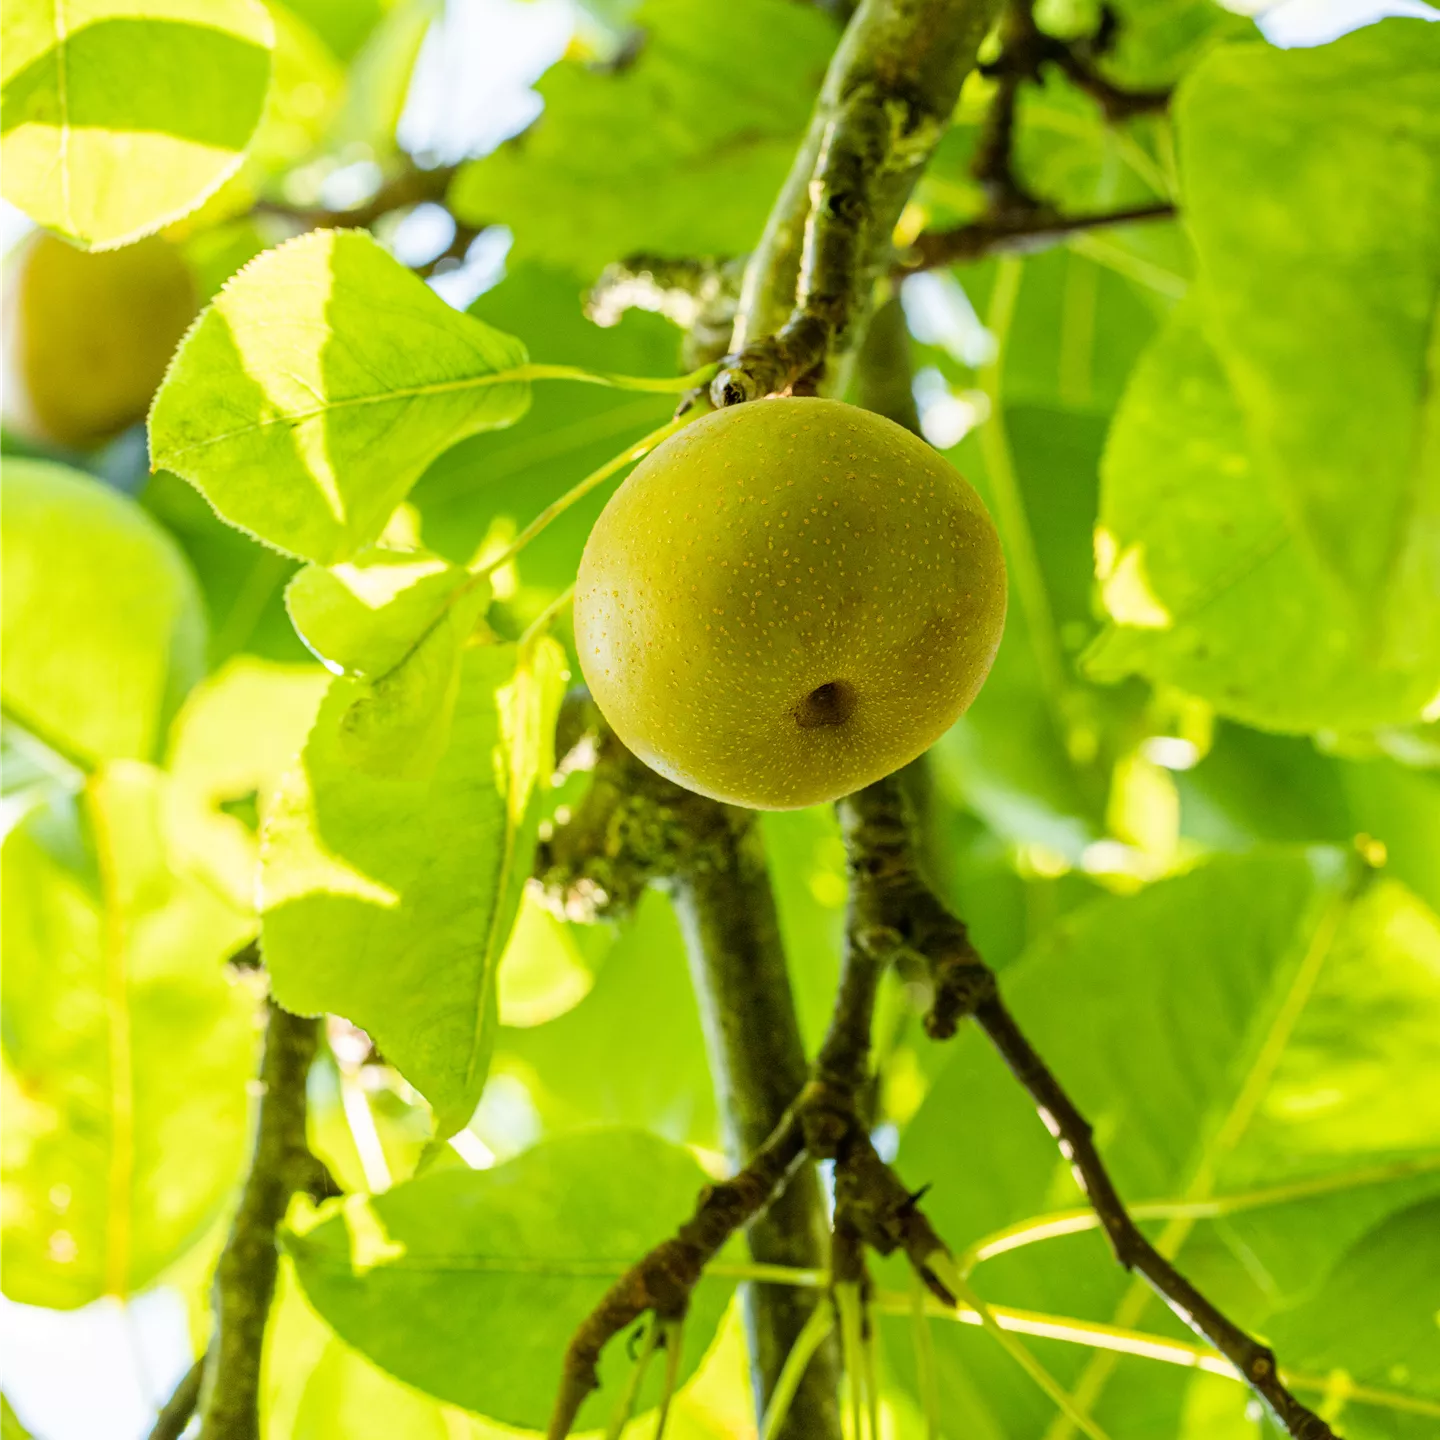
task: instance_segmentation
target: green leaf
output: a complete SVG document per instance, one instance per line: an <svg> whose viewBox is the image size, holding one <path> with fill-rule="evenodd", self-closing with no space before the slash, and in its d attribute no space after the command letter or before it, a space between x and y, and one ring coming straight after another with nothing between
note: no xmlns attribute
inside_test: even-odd
<svg viewBox="0 0 1440 1440"><path fill-rule="evenodd" d="M462 652L486 598L484 590L475 590L442 611L438 620L415 642L400 664L347 692L337 731L338 752L348 765L372 777L417 780L429 779L451 740L451 725L460 685Z"/></svg>
<svg viewBox="0 0 1440 1440"><path fill-rule="evenodd" d="M1002 412L1010 460L1032 535L1054 633L1047 637L1035 634L1024 606L1012 596L1001 646L989 677L972 707L932 750L938 780L950 799L972 810L1003 838L1018 843L1038 843L1078 864L1085 848L1103 834L1106 776L1100 759L1104 750L1102 697L1074 682L1065 664L1066 695L1048 689L1037 647L1074 652L1089 634L1091 535L1096 502L1096 471L1102 436L1101 422L1093 416L1019 405ZM996 512L996 482L985 462L995 455L970 435L950 456Z"/></svg>
<svg viewBox="0 0 1440 1440"><path fill-rule="evenodd" d="M597 1124L642 1126L679 1143L718 1146L713 1089L694 992L689 982L683 938L668 899L652 890L644 896L635 914L623 924L602 963L592 989L573 1009L544 1024L501 1030L496 1060L523 1073L542 1121L551 1131ZM647 1037L640 1047L633 1042L638 1033Z"/></svg>
<svg viewBox="0 0 1440 1440"><path fill-rule="evenodd" d="M51 463L6 458L3 481L3 696L6 712L46 742L83 766L112 757L153 758L171 714L204 670L205 618L194 576L176 545L134 502L79 472Z"/></svg>
<svg viewBox="0 0 1440 1440"><path fill-rule="evenodd" d="M392 5L351 62L344 102L331 128L330 142L336 149L355 143L367 145L380 157L396 150L396 128L404 108L420 47L433 22L443 13L443 0L402 0Z"/></svg>
<svg viewBox="0 0 1440 1440"><path fill-rule="evenodd" d="M689 1153L642 1131L599 1130L553 1139L488 1172L454 1170L422 1176L373 1199L347 1202L305 1233L290 1232L285 1239L308 1298L341 1338L397 1377L431 1394L508 1424L537 1429L549 1421L567 1340L614 1279L690 1216L706 1177ZM681 1380L693 1372L715 1334L732 1286L708 1279L697 1290L686 1318ZM602 1388L582 1410L577 1430L602 1425L631 1367L622 1339L609 1346L601 1364ZM653 1366L641 1404L654 1404L659 1378Z"/></svg>
<svg viewBox="0 0 1440 1440"><path fill-rule="evenodd" d="M402 1436L407 1440L453 1440L453 1433L445 1409L433 1399L397 1382L341 1341L331 1338L305 1382L291 1434L293 1440L344 1440L362 1434Z"/></svg>
<svg viewBox="0 0 1440 1440"><path fill-rule="evenodd" d="M1282 51L1255 45L1219 47L1198 66L1179 92L1176 116L1184 178L1183 208L1201 263L1207 332L1233 388L1253 453L1271 483L1300 543L1361 617L1384 601L1387 619L1370 640L1392 662L1440 645L1440 550L1434 538L1440 515L1440 151L1440 31L1422 20L1391 18L1321 47Z"/></svg>
<svg viewBox="0 0 1440 1440"><path fill-rule="evenodd" d="M1107 680L1134 671L1204 698L1220 712L1261 728L1286 731L1358 728L1417 720L1436 695L1440 659L1440 584L1429 597L1410 596L1405 623L1414 643L1390 648L1377 637L1375 616L1357 614L1320 571L1270 483L1270 474L1249 443L1239 402L1204 335L1194 302L1185 303L1140 363L1111 430L1103 463L1097 558L1102 597L1112 623L1088 653L1088 669ZM1379 620L1387 627L1401 600L1398 590ZM1362 494L1370 481L1357 473L1349 482ZM1415 639L1433 619L1428 640Z"/></svg>
<svg viewBox="0 0 1440 1440"><path fill-rule="evenodd" d="M1272 1341L1288 1367L1320 1376L1344 1376L1347 1382L1392 1390L1402 1385L1405 1391L1440 1403L1440 1330L1437 1326L1435 1287L1416 1278L1440 1274L1440 1199L1430 1199L1389 1217L1359 1238L1314 1295L1301 1305L1276 1317L1271 1325ZM1331 1422L1359 1440L1383 1436L1433 1433L1434 1418L1414 1417L1410 1430L1393 1430L1396 1418L1352 1398ZM1336 1392L1345 1395L1343 1381Z"/></svg>
<svg viewBox="0 0 1440 1440"><path fill-rule="evenodd" d="M387 7L385 0L285 0L285 7L309 25L337 57L346 62L352 59L383 20Z"/></svg>
<svg viewBox="0 0 1440 1440"><path fill-rule="evenodd" d="M1237 13L1201 0L1183 0L1179 5L1162 0L1118 0L1115 7L1120 18L1113 54L1106 57L1104 71L1122 84L1142 87L1173 83L1194 61L1219 40L1260 39L1250 13Z"/></svg>
<svg viewBox="0 0 1440 1440"><path fill-rule="evenodd" d="M256 1060L255 997L224 974L223 959L241 945L254 925L205 886L172 868L163 821L164 778L145 765L119 760L89 779L81 813L68 802L31 813L4 844L5 1294L24 1303L71 1308L105 1295L128 1296L146 1287L203 1233L228 1197L242 1166L246 1140L246 1082Z"/></svg>
<svg viewBox="0 0 1440 1440"><path fill-rule="evenodd" d="M743 254L754 246L804 130L837 34L821 12L775 0L734 0L722 10L698 0L651 0L635 17L646 36L635 60L604 74L572 62L555 67L537 86L546 103L545 115L523 138L464 168L452 187L451 200L461 218L481 223L502 219L516 231L516 253L593 276L608 262L640 251L670 255ZM737 37L764 37L764 44L737 43Z"/></svg>
<svg viewBox="0 0 1440 1440"><path fill-rule="evenodd" d="M1405 766L1383 756L1351 760L1321 753L1306 739L1268 735L1229 723L1219 726L1207 755L1195 768L1175 776L1182 807L1182 833L1213 849L1242 850L1263 842L1347 844L1359 834L1381 842L1385 851L1385 874L1400 881L1440 913L1440 852L1433 840L1440 831L1440 774Z"/></svg>
<svg viewBox="0 0 1440 1440"><path fill-rule="evenodd" d="M514 422L529 404L525 377L504 378L527 360L521 343L455 311L362 231L318 231L265 253L230 280L184 341L151 410L152 461L189 479L225 519L276 547L325 564L345 559L378 538L390 516L432 459L464 436Z"/></svg>
<svg viewBox="0 0 1440 1440"><path fill-rule="evenodd" d="M110 248L127 243L194 209L236 169L263 111L271 74L272 25L267 10L255 0L150 0L139 4L93 0L81 7L42 0L14 0L5 10L0 88L0 154L6 198L42 225L91 248Z"/></svg>
<svg viewBox="0 0 1440 1440"><path fill-rule="evenodd" d="M1103 901L1067 917L1004 980L1007 998L1026 1033L1095 1127L1101 1151L1126 1200L1195 1200L1281 1190L1263 1204L1224 1209L1217 1219L1186 1221L1166 1238L1183 1270L1240 1323L1255 1326L1320 1283L1352 1242L1384 1216L1439 1188L1440 1108L1426 1079L1440 1062L1440 922L1401 887L1384 881L1348 899L1331 861L1274 853L1218 862L1129 898ZM1065 1165L1026 1097L978 1033L966 1031L903 1138L897 1166L908 1184L934 1183L925 1207L947 1242L958 1248L1004 1226L1081 1202ZM985 1263L976 1274L987 1299L1038 1310L1113 1322L1128 1282L1097 1232L1025 1246ZM1008 1434L1043 1429L1050 1407L991 1345L946 1325L935 1330L945 1396L968 1396ZM1141 1387L1151 1414L1176 1414L1184 1377L1133 1359L1122 1361L1097 1418L1119 1434ZM1053 1346L1042 1358L1072 1385L1088 1362L1082 1347ZM1153 1300L1122 1323L1184 1335Z"/></svg>
<svg viewBox="0 0 1440 1440"><path fill-rule="evenodd" d="M401 663L432 628L444 619L458 592L468 586L482 605L487 590L465 571L428 552L376 547L365 548L351 561L328 567L311 564L297 573L286 589L286 605L295 628L312 652L334 670L365 678L381 677Z"/></svg>
<svg viewBox="0 0 1440 1440"><path fill-rule="evenodd" d="M481 1094L496 1029L495 974L529 870L538 821L536 787L549 773L554 716L565 674L560 648L547 639L528 654L507 648L472 648L446 661L453 697L443 739L426 736L434 751L424 772L380 773L375 748L404 738L406 724L428 725L429 715L360 682L340 678L332 684L299 766L283 785L263 837L263 948L280 1002L300 1013L340 1013L371 1034L385 1055L433 1105L442 1138L465 1126ZM391 678L400 685L436 642L435 635ZM426 676L419 694L433 696L433 677Z"/></svg>
<svg viewBox="0 0 1440 1440"><path fill-rule="evenodd" d="M284 665L238 656L195 688L173 725L166 763L171 782L165 792L166 822L184 869L204 879L242 913L254 910L259 850L258 830L267 818L279 783L302 749L326 689L328 678L318 666Z"/></svg>
<svg viewBox="0 0 1440 1440"><path fill-rule="evenodd" d="M272 75L264 113L247 150L244 174L259 188L270 175L279 174L309 158L321 140L341 98L346 77L344 69L319 35L288 7L275 0L268 0L274 32Z"/></svg>
<svg viewBox="0 0 1440 1440"><path fill-rule="evenodd" d="M1351 761L1340 766L1340 777L1348 800L1355 830L1379 840L1386 849L1385 873L1402 882L1428 904L1436 913L1440 913L1440 847L1435 842L1440 833L1440 774L1409 768L1389 759L1379 758L1372 760Z"/></svg>
<svg viewBox="0 0 1440 1440"><path fill-rule="evenodd" d="M6 1396L0 1392L0 1440L32 1440L31 1434L20 1421Z"/></svg>
<svg viewBox="0 0 1440 1440"><path fill-rule="evenodd" d="M143 508L162 524L182 549L200 583L211 622L208 664L213 669L238 652L253 653L272 660L302 663L311 658L291 625L282 600L285 583L298 563L224 523L196 490L173 473L163 470L152 475L138 498Z"/></svg>
<svg viewBox="0 0 1440 1440"><path fill-rule="evenodd" d="M1307 739L1267 734L1227 722L1217 725L1210 748L1198 765L1175 776L1181 799L1181 833L1213 849L1247 849L1259 843L1344 845L1356 831L1345 796L1338 762L1321 754Z"/></svg>

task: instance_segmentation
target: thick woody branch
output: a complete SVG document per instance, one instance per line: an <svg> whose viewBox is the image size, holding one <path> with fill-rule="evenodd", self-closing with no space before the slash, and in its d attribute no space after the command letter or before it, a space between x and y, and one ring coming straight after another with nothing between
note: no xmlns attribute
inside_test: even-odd
<svg viewBox="0 0 1440 1440"><path fill-rule="evenodd" d="M259 1398L262 1348L278 1270L276 1230L295 1191L316 1184L317 1168L306 1142L306 1078L318 1044L318 1023L312 1018L295 1017L270 1001L260 1075L260 1101L251 1163L234 1221L216 1271L213 1293L216 1330L205 1359L200 1398L200 1440L260 1440Z"/></svg>
<svg viewBox="0 0 1440 1440"><path fill-rule="evenodd" d="M708 800L659 777L622 746L581 691L563 707L557 747L562 754L594 756L594 773L589 793L540 848L535 876L551 903L570 917L625 914L650 883L670 890L684 929L731 1161L743 1170L772 1144L806 1078L806 1064L755 814ZM826 1263L824 1208L812 1166L799 1165L773 1204L744 1215L752 1256L762 1263L819 1269ZM788 1286L749 1285L745 1297L757 1408L762 1411L815 1304L815 1296ZM827 1346L815 1357L781 1435L829 1440L840 1435L835 1400L837 1377L833 1350Z"/></svg>
<svg viewBox="0 0 1440 1440"><path fill-rule="evenodd" d="M738 1165L765 1146L806 1082L807 1065L756 815L711 805L711 814L726 821L709 831L707 865L685 867L671 887L684 933L731 1161ZM748 1230L749 1249L756 1262L805 1268L824 1267L828 1249L823 1201L814 1167L806 1162ZM743 1294L757 1409L764 1411L789 1354L817 1303L814 1295L792 1287L751 1283ZM827 1345L810 1365L781 1434L797 1440L838 1434L836 1353Z"/></svg>
<svg viewBox="0 0 1440 1440"><path fill-rule="evenodd" d="M1119 1264L1142 1275L1174 1313L1231 1362L1293 1440L1337 1440L1328 1424L1298 1401L1281 1382L1274 1353L1238 1327L1192 1285L1140 1232L1124 1205L1094 1145L1090 1125L1019 1028L999 994L994 978L970 945L962 924L950 916L921 877L911 841L903 794L894 776L851 798L844 808L856 895L855 910L870 926L871 946L918 955L929 967L936 997L926 1024L932 1035L951 1034L959 1020L971 1013L1030 1096L1101 1222Z"/></svg>
<svg viewBox="0 0 1440 1440"><path fill-rule="evenodd" d="M737 352L712 383L711 399L719 407L782 391L841 390L848 358L861 332L874 280L887 265L891 233L905 201L949 122L961 85L994 14L993 0L863 0L830 64L809 132L748 269L733 341Z"/></svg>

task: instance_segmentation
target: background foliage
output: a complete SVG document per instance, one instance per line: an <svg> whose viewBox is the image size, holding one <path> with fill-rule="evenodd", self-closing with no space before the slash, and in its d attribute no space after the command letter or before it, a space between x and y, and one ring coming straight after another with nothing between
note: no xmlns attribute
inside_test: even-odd
<svg viewBox="0 0 1440 1440"><path fill-rule="evenodd" d="M601 329L582 304L604 265L630 254L735 257L756 243L839 30L827 13L783 0L589 7L539 88L544 114L506 144L458 165L445 195L412 196L359 234L372 193L413 170L395 138L414 59L437 10L426 0L92 3L64 35L49 3L14 0L4 16L4 195L38 224L96 251L158 231L183 255L205 309L174 359L143 432L80 448L8 427L4 471L4 1289L11 1302L59 1310L178 1293L203 1344L205 1285L243 1166L259 992L225 962L258 937L280 1001L335 1017L310 1080L312 1141L350 1194L292 1212L265 1382L267 1436L477 1435L543 1424L565 1337L613 1272L670 1229L723 1160L701 1033L674 914L657 892L621 927L554 917L523 889L537 836L586 781L550 779L568 639L527 629L568 583L611 478L513 559L504 547L555 498L669 417L674 395L553 380L555 366L679 381L680 332L639 310ZM1174 198L1180 220L1075 235L1062 247L912 277L903 287L925 432L984 493L1003 531L1013 583L1010 622L991 680L921 775L927 860L1053 1067L1092 1118L1127 1199L1163 1203L1146 1225L1223 1306L1274 1341L1304 1394L1353 1440L1420 1440L1440 1419L1440 237L1440 26L1394 17L1312 50L1281 51L1212 3L1126 2L1109 72L1130 85L1180 84L1169 113L1114 127L1058 74L1021 96L1018 162L1031 187L1071 213ZM1080 1201L1029 1105L974 1034L934 1046L898 980L882 1000L880 1139L956 1250ZM1093 1228L1016 1245L975 1272L992 1305L1054 1318L1033 1349L1115 1437L1239 1440L1266 1432L1231 1380L1104 1345L1103 1327L1181 1341L1187 1332L1116 1269ZM990 1335L940 1319L917 1341L899 1268L881 1275L885 1424L918 1437L932 1381L949 1436L1062 1438L1069 1427ZM806 1040L816 1042L833 995L846 881L836 822L821 810L765 816L763 828ZM671 1433L695 1440L753 1432L732 1296L738 1253L698 1292ZM901 231L964 222L983 207L968 167L992 82L974 76ZM18 1387L3 1433L60 1433L64 1415L35 1383ZM502 225L514 234L505 274L465 310L445 304L446 283L481 273ZM1058 34L1094 24L1081 0L1041 9Z"/></svg>

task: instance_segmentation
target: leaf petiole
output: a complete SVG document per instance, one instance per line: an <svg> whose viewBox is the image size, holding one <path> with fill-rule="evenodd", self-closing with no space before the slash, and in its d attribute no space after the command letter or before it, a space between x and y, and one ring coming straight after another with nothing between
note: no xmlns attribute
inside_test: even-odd
<svg viewBox="0 0 1440 1440"><path fill-rule="evenodd" d="M542 510L516 537L505 549L471 572L477 582L504 566L556 519L601 484L635 461L706 412L704 407L697 405L682 415L644 436L585 477L568 491ZM456 592L458 596L467 586Z"/></svg>

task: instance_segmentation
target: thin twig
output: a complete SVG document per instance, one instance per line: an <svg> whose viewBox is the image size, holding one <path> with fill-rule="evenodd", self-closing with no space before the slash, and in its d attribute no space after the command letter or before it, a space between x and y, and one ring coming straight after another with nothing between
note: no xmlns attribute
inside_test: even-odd
<svg viewBox="0 0 1440 1440"><path fill-rule="evenodd" d="M1173 1312L1228 1359L1294 1440L1336 1440L1331 1426L1296 1399L1281 1381L1274 1352L1234 1324L1166 1259L1139 1230L1121 1200L1093 1142L1091 1127L1021 1031L997 993L976 1006L975 1018L1015 1076L1031 1096L1040 1115L1072 1167L1075 1179L1099 1217L1118 1262L1126 1269L1139 1272Z"/></svg>
<svg viewBox="0 0 1440 1440"><path fill-rule="evenodd" d="M598 1359L605 1345L646 1312L654 1311L658 1322L678 1320L685 1312L691 1294L710 1258L766 1205L804 1157L804 1146L799 1121L793 1116L783 1123L743 1170L704 1192L691 1219L616 1281L572 1338L566 1353L561 1384L548 1432L549 1440L562 1440L570 1433L583 1401L599 1386Z"/></svg>
<svg viewBox="0 0 1440 1440"><path fill-rule="evenodd" d="M149 1440L179 1440L188 1426L198 1404L205 1361L203 1355L190 1368L182 1378L158 1414L149 1435Z"/></svg>
<svg viewBox="0 0 1440 1440"><path fill-rule="evenodd" d="M984 215L957 227L921 234L896 260L895 273L905 274L952 264L972 262L989 255L1030 252L1052 245L1071 235L1114 226L1172 217L1176 211L1170 202L1155 202L1107 211L1065 217L1051 202L1032 193L1016 170L1015 139L1018 99L1023 84L1041 84L1045 65L1053 65L1100 104L1108 120L1115 123L1140 113L1163 110L1169 102L1169 90L1129 91L1106 80L1093 63L1111 46L1118 21L1114 11L1104 6L1099 29L1085 41L1063 41L1042 32L1034 20L1033 0L1012 0L1001 19L1001 50L998 58L980 68L995 81L995 91L987 109L970 169L987 197Z"/></svg>
<svg viewBox="0 0 1440 1440"><path fill-rule="evenodd" d="M1165 111L1172 95L1169 87L1130 89L1107 79L1096 66L1112 46L1120 24L1116 10L1102 4L1099 24L1093 35L1074 41L1061 40L1040 30L1034 19L1034 0L1013 0L1003 22L1002 51L996 60L982 67L984 72L1001 80L1011 77L1040 84L1044 65L1055 65L1075 86L1096 102L1109 123L1118 124L1139 115Z"/></svg>
<svg viewBox="0 0 1440 1440"><path fill-rule="evenodd" d="M269 1001L260 1083L260 1101L252 1159L235 1218L217 1268L213 1290L216 1330L205 1361L200 1408L200 1440L260 1440L259 1404L261 1356L279 1266L275 1232L295 1191L315 1182L315 1163L306 1143L306 1078L318 1044L318 1021L290 1014Z"/></svg>
<svg viewBox="0 0 1440 1440"><path fill-rule="evenodd" d="M369 228L387 214L423 203L442 203L458 167L454 165L425 169L410 165L385 180L367 200L353 207L337 209L288 205L281 201L268 199L257 202L254 208L258 213L275 215L299 224L304 229L347 227Z"/></svg>
<svg viewBox="0 0 1440 1440"><path fill-rule="evenodd" d="M1032 1099L1109 1237L1116 1258L1125 1269L1137 1271L1186 1323L1230 1361L1293 1440L1337 1440L1328 1424L1297 1400L1281 1381L1274 1353L1234 1324L1167 1261L1139 1230L1123 1204L1093 1144L1091 1127L1019 1028L999 994L992 975L970 945L963 926L946 911L922 877L913 848L904 794L893 775L844 802L855 888L862 892L851 901L857 913L873 917L870 945L918 955L929 965L935 997L926 1024L932 1035L951 1034L959 1020L971 1013Z"/></svg>
<svg viewBox="0 0 1440 1440"><path fill-rule="evenodd" d="M1003 219L989 216L952 228L924 232L896 259L896 273L905 274L976 261L994 254L1028 253L1046 248L1073 234L1175 217L1177 207L1165 200L1110 211L1068 216L1057 215L1045 208Z"/></svg>

